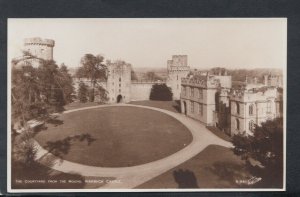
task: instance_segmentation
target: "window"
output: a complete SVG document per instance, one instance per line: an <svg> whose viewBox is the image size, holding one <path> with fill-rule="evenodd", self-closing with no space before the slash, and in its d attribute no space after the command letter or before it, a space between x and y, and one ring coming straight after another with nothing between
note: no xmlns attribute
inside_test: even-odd
<svg viewBox="0 0 300 197"><path fill-rule="evenodd" d="M119 84L119 87L121 87L121 84Z"/></svg>
<svg viewBox="0 0 300 197"><path fill-rule="evenodd" d="M267 113L271 113L271 101L268 101L267 104Z"/></svg>
<svg viewBox="0 0 300 197"><path fill-rule="evenodd" d="M252 103L249 107L249 115L253 115L254 105Z"/></svg>
<svg viewBox="0 0 300 197"><path fill-rule="evenodd" d="M119 82L121 82L121 76L119 79Z"/></svg>
<svg viewBox="0 0 300 197"><path fill-rule="evenodd" d="M203 104L201 102L199 105L199 114L203 115Z"/></svg>
<svg viewBox="0 0 300 197"><path fill-rule="evenodd" d="M239 114L240 114L240 107L238 102L236 102L236 113Z"/></svg>
<svg viewBox="0 0 300 197"><path fill-rule="evenodd" d="M177 81L178 79L178 74L177 76Z"/></svg>
<svg viewBox="0 0 300 197"><path fill-rule="evenodd" d="M203 97L203 89L199 88L199 98L202 99Z"/></svg>
<svg viewBox="0 0 300 197"><path fill-rule="evenodd" d="M240 128L240 124L239 119L236 119L236 129L239 130Z"/></svg>
<svg viewBox="0 0 300 197"><path fill-rule="evenodd" d="M194 97L194 88L191 88L191 97Z"/></svg>
<svg viewBox="0 0 300 197"><path fill-rule="evenodd" d="M194 108L195 113L198 113L199 109L199 103L196 103L195 101Z"/></svg>
<svg viewBox="0 0 300 197"><path fill-rule="evenodd" d="M186 95L186 89L183 85L182 87L182 91L183 95Z"/></svg>
<svg viewBox="0 0 300 197"><path fill-rule="evenodd" d="M194 102L191 102L191 113L194 113Z"/></svg>
<svg viewBox="0 0 300 197"><path fill-rule="evenodd" d="M196 88L193 90L195 91L194 94L195 98L197 98L199 94L199 90L200 89Z"/></svg>
<svg viewBox="0 0 300 197"><path fill-rule="evenodd" d="M250 122L249 120L249 130L253 132L255 127L254 122L252 119Z"/></svg>

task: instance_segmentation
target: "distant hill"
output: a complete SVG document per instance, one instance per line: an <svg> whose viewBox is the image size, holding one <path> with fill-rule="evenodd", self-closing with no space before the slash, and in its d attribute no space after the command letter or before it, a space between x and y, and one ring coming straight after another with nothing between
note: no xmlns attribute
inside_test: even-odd
<svg viewBox="0 0 300 197"><path fill-rule="evenodd" d="M257 77L260 82L263 80L263 76L266 75L277 75L281 76L283 75L283 71L280 69L259 68L258 68L256 69L234 69L228 70L228 74L232 76L232 80L235 81L244 81L246 78L246 76L251 78L252 77Z"/></svg>

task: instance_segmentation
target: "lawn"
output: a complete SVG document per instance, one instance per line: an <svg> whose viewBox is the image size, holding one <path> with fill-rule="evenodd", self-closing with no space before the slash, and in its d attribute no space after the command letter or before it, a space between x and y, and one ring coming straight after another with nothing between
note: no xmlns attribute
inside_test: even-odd
<svg viewBox="0 0 300 197"><path fill-rule="evenodd" d="M197 155L191 159L172 169L145 183L137 187L139 189L172 188L237 188L239 187L234 180L239 179L244 179L250 175L244 166L244 162L229 149L221 146L214 145L210 145L205 149Z"/></svg>
<svg viewBox="0 0 300 197"><path fill-rule="evenodd" d="M223 131L222 131L216 127L214 126L207 126L206 128L212 132L214 134L222 139L227 141L232 142L232 138Z"/></svg>
<svg viewBox="0 0 300 197"><path fill-rule="evenodd" d="M192 141L192 136L188 129L181 123L172 117L157 111L135 107L116 106L114 107L108 107L84 110L60 115L59 119L47 124L47 129L41 131L36 134L35 138L43 147L47 149L55 155L67 160L93 166L110 167L122 167L143 164L163 158L180 150Z"/></svg>
<svg viewBox="0 0 300 197"><path fill-rule="evenodd" d="M128 104L142 105L147 106L154 107L167 110L178 113L180 113L180 102L178 101L156 101L150 100L146 100L144 101L132 101Z"/></svg>

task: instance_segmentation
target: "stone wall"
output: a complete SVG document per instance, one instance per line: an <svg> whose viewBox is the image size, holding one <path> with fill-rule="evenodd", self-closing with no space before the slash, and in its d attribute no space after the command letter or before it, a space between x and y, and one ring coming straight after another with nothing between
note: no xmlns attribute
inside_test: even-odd
<svg viewBox="0 0 300 197"><path fill-rule="evenodd" d="M155 83L132 83L131 86L131 101L145 100L149 100L151 90L152 86Z"/></svg>

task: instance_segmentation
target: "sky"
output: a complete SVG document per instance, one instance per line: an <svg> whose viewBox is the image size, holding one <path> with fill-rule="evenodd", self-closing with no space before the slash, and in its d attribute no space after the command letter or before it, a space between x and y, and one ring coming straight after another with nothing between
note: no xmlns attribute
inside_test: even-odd
<svg viewBox="0 0 300 197"><path fill-rule="evenodd" d="M54 55L54 60L59 64L64 63L69 67L78 67L80 64L80 60L86 53L99 54L103 55L106 59L115 60L120 59L132 64L133 68L151 67L156 68L162 68L167 67L167 60L172 58L172 55L188 55L188 65L193 68L204 69L215 67L236 68L286 68L287 38L287 20L283 18L257 19L179 19L174 18L172 19L8 19L8 60L20 56L23 45L23 38L38 37L55 40Z"/></svg>

